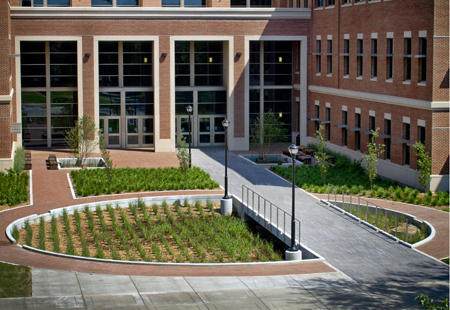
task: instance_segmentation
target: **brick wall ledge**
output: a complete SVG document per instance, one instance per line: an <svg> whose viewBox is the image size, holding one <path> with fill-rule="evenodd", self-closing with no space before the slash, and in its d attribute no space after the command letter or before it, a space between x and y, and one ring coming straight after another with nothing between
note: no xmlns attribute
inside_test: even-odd
<svg viewBox="0 0 450 310"><path fill-rule="evenodd" d="M138 19L143 18L147 19L151 18L156 19L253 19L310 19L311 15L310 9L294 8L210 8L206 7L194 8L166 7L155 7L151 8L145 7L86 7L82 8L76 7L32 7L11 7L11 18L42 18L46 19L57 18L90 18L94 19L107 18L115 18Z"/></svg>
<svg viewBox="0 0 450 310"><path fill-rule="evenodd" d="M9 95L0 95L0 103L3 102L3 103L7 103L11 102L14 92L14 89L11 89L11 91Z"/></svg>
<svg viewBox="0 0 450 310"><path fill-rule="evenodd" d="M432 102L431 103L431 108L434 109L440 109L449 110L450 106L450 102L448 101L434 101Z"/></svg>
<svg viewBox="0 0 450 310"><path fill-rule="evenodd" d="M409 107L422 109L431 110L432 106L432 101L414 99L402 97L387 95L372 93L349 90L318 86L310 85L308 89L312 92L325 94L351 98L370 101Z"/></svg>

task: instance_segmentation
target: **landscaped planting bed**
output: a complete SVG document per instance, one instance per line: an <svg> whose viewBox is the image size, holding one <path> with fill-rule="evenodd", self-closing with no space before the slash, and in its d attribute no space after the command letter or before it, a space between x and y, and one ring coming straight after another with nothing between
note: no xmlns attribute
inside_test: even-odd
<svg viewBox="0 0 450 310"><path fill-rule="evenodd" d="M15 173L10 173L6 174L0 171L0 210L8 208L28 201L28 184L29 176L27 172Z"/></svg>
<svg viewBox="0 0 450 310"><path fill-rule="evenodd" d="M435 194L428 192L424 194L415 189L406 186L402 186L394 182L380 178L376 178L373 182L373 191L371 188L369 177L362 168L359 163L351 162L350 159L342 155L330 152L336 159L336 164L328 168L326 178L326 182L334 185L330 187L330 192L334 193L334 187L336 186L354 195L398 201L419 205L431 206L449 212L449 193L439 192ZM295 168L295 183L303 189L313 193L327 193L328 186L324 185L319 166L306 165ZM289 180L292 178L292 167L273 166L269 169L277 174Z"/></svg>
<svg viewBox="0 0 450 310"><path fill-rule="evenodd" d="M188 169L186 179L184 174L180 168L171 167L163 168L117 168L113 169L112 174L113 175L111 184L104 169L96 169L71 171L70 175L74 184L74 189L77 195L85 197L93 195L114 194L128 192L153 191L176 190L199 189L214 189L219 187L218 183L211 179L210 175L199 168L195 167Z"/></svg>
<svg viewBox="0 0 450 310"><path fill-rule="evenodd" d="M274 250L273 243L263 240L251 231L242 219L230 216L225 217L215 212L219 206L210 202L202 205L199 201L192 205L185 200L183 204L168 205L164 202L160 205L147 206L141 199L134 204L130 203L128 208L109 205L104 209L97 207L95 211L85 207L83 212L75 211L73 215L68 215L65 209L62 217L52 217L51 222L45 222L42 217L36 224L25 223L25 228L20 230L13 226L12 235L18 243L53 252L79 256L118 260L154 262L200 263L253 262L282 260L282 252Z"/></svg>
<svg viewBox="0 0 450 310"><path fill-rule="evenodd" d="M345 204L341 207L346 211L376 227L387 232L403 241L413 244L418 242L428 237L429 236L427 227L425 224L421 227L415 226L410 221L406 225L406 216L399 214L396 215L389 211L385 212L381 209L376 210L372 208L367 208L363 204L359 209L357 204L343 203ZM406 233L406 229L408 226L408 233Z"/></svg>

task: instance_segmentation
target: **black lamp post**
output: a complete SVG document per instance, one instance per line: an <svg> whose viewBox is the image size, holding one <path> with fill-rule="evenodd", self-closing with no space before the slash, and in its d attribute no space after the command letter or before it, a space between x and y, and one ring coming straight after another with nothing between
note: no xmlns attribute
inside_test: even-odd
<svg viewBox="0 0 450 310"><path fill-rule="evenodd" d="M193 107L190 105L189 104L186 108L187 112L188 112L189 120L189 168L191 168L191 114L193 110Z"/></svg>
<svg viewBox="0 0 450 310"><path fill-rule="evenodd" d="M228 149L227 144L227 130L229 126L230 122L226 119L225 118L222 122L222 124L225 130L225 196L221 199L229 199L228 194L228 184L227 167L227 153Z"/></svg>
<svg viewBox="0 0 450 310"><path fill-rule="evenodd" d="M295 158L298 151L298 147L294 144L292 144L288 149L292 159L292 213L291 234L291 247L288 251L297 251L296 247L295 246Z"/></svg>

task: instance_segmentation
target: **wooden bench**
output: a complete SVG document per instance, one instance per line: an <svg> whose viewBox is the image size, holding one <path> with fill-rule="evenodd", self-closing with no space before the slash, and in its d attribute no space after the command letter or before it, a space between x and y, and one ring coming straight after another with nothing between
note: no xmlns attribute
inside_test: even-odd
<svg viewBox="0 0 450 310"><path fill-rule="evenodd" d="M305 164L311 164L312 157L307 155L297 155L296 159L304 163Z"/></svg>
<svg viewBox="0 0 450 310"><path fill-rule="evenodd" d="M335 164L335 157L333 156L328 155L328 161L327 159L328 163L335 165L333 164ZM317 154L320 155L319 151Z"/></svg>
<svg viewBox="0 0 450 310"><path fill-rule="evenodd" d="M316 152L315 150L310 148L305 148L303 152L308 155L313 156L314 156Z"/></svg>
<svg viewBox="0 0 450 310"><path fill-rule="evenodd" d="M58 170L58 165L57 160L55 154L49 154L48 161L49 165L49 169L52 170Z"/></svg>

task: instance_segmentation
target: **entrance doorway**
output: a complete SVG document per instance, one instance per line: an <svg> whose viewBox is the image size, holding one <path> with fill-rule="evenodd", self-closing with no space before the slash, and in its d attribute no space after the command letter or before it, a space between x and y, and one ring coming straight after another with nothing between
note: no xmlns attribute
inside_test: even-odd
<svg viewBox="0 0 450 310"><path fill-rule="evenodd" d="M153 117L139 116L135 116L131 117L126 117L126 147L146 147L152 146L154 142L153 129Z"/></svg>
<svg viewBox="0 0 450 310"><path fill-rule="evenodd" d="M225 116L198 116L198 145L201 146L220 145L225 142L224 131L223 127L222 122Z"/></svg>
<svg viewBox="0 0 450 310"><path fill-rule="evenodd" d="M120 117L101 117L99 121L100 123L100 131L103 136L105 140L106 145L111 148L120 148L121 146L120 131Z"/></svg>

